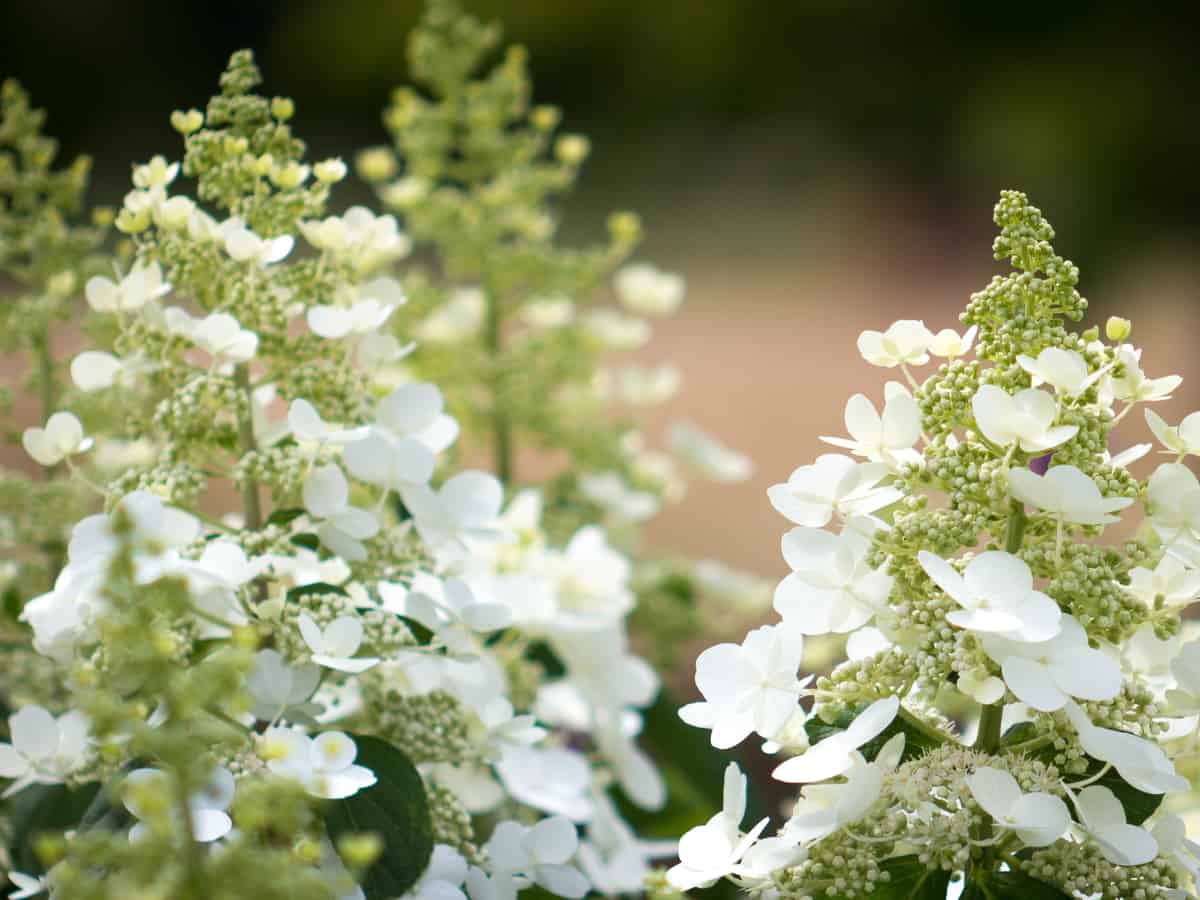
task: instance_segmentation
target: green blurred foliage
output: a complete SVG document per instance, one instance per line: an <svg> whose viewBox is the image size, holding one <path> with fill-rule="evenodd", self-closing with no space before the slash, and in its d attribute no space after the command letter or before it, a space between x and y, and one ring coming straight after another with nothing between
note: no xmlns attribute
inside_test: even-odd
<svg viewBox="0 0 1200 900"><path fill-rule="evenodd" d="M1200 183L1193 164L1200 150L1200 66L1196 65L1197 6L1183 3L1131 4L1119 0L987 3L879 0L472 0L474 12L503 20L508 38L530 46L540 100L565 107L567 127L591 132L599 150L591 179L597 196L628 186L629 196L657 187L666 199L696 184L729 185L804 206L817 184L896 185L918 192L935 213L977 209L1003 187L1018 183L1055 210L1082 265L1102 264L1118 243L1195 242ZM418 0L216 0L153 4L146 0L9 0L0 6L0 60L49 108L68 149L96 152L102 179L124 178L125 158L142 156L165 127L152 110L194 104L207 90L203 79L235 46L254 46L275 80L295 94L318 152L380 141L379 115L391 87L404 82L404 41L422 6Z"/></svg>

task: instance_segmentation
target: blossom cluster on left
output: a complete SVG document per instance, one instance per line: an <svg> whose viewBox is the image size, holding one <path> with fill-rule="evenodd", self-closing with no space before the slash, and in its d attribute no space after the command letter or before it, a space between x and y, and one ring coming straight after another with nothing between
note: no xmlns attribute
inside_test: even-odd
<svg viewBox="0 0 1200 900"><path fill-rule="evenodd" d="M619 813L610 789L617 784L633 805L652 809L664 803L664 780L636 741L640 710L656 696L657 676L628 646L623 623L634 603L629 564L598 528L584 528L563 548L545 539L537 493L515 493L486 471L452 471L446 455L460 433L437 385L414 378L402 363L413 347L388 326L407 296L394 267L412 248L397 219L359 206L333 216L329 196L348 169L339 158L311 162L290 126L294 103L254 92L261 78L249 52L234 53L208 106L171 114L185 145L178 161L160 155L133 168L133 186L113 222L123 236L115 260L98 270L88 243L41 288L67 299L81 286L89 307L89 345L69 359L69 378L19 439L29 457L84 499L46 512L70 538L44 567L53 583L11 580L13 640L31 635L29 672L3 681L10 714L0 767L11 801L9 876L20 896L103 898L122 896L301 898L450 897L493 900L534 885L563 898L639 890L659 847L638 839ZM10 170L0 154L0 188Z"/></svg>

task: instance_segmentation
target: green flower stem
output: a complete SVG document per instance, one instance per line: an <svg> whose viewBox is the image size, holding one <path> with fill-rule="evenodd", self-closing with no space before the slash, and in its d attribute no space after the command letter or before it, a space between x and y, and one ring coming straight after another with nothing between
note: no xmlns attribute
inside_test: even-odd
<svg viewBox="0 0 1200 900"><path fill-rule="evenodd" d="M492 429L493 451L496 477L507 487L511 484L513 476L513 440L512 429L504 403L501 371L496 365L503 352L501 298L493 288L486 291L486 319L485 342L493 364L491 385L492 393Z"/></svg>
<svg viewBox="0 0 1200 900"><path fill-rule="evenodd" d="M907 725L939 743L945 743L947 738L946 734L931 726L924 722L920 717L915 715L907 709L901 706L899 716Z"/></svg>
<svg viewBox="0 0 1200 900"><path fill-rule="evenodd" d="M983 706L973 748L982 753L993 754L998 751L1002 734L1003 702ZM1020 501L1013 499L1010 503L1010 507L1005 536L1005 551L1016 555L1022 547L1026 522L1024 506ZM983 824L975 838L985 841L992 837L992 819L985 812ZM995 850L989 847L984 849L978 867L987 870L991 868L995 857Z"/></svg>
<svg viewBox="0 0 1200 900"><path fill-rule="evenodd" d="M246 406L245 414L239 417L238 427L239 447L241 455L257 450L257 446L253 428L253 398L248 366L243 363L236 366L234 376L235 382L244 395ZM246 530L259 530L264 522L258 483L252 478L248 478L242 492L243 510Z"/></svg>

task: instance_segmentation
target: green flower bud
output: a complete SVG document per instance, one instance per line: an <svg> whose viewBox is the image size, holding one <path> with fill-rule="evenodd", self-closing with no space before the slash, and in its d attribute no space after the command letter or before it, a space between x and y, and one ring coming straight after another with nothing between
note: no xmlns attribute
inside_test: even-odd
<svg viewBox="0 0 1200 900"><path fill-rule="evenodd" d="M1116 342L1122 342L1128 338L1132 329L1132 324L1130 320L1120 317L1112 316L1106 321L1105 332L1109 340Z"/></svg>
<svg viewBox="0 0 1200 900"><path fill-rule="evenodd" d="M294 101L289 98L283 97L276 97L271 100L270 108L272 116L276 119L281 122L287 121L294 115L295 109Z"/></svg>
<svg viewBox="0 0 1200 900"><path fill-rule="evenodd" d="M197 108L186 111L177 110L171 113L170 120L172 127L182 134L186 135L195 132L203 125L204 119L203 115Z"/></svg>

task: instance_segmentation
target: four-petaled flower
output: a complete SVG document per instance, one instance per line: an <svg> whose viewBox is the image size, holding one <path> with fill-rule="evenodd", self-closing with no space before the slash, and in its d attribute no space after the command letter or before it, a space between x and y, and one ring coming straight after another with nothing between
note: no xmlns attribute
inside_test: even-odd
<svg viewBox="0 0 1200 900"><path fill-rule="evenodd" d="M741 645L726 643L707 648L697 659L695 681L705 701L685 705L678 711L681 718L693 726L711 729L711 744L718 749L729 749L754 732L768 740L774 737L799 708L799 699L810 678L801 680L796 676L803 653L803 637L794 626L781 625L763 626L750 632Z"/></svg>
<svg viewBox="0 0 1200 900"><path fill-rule="evenodd" d="M1033 587L1033 577L1028 565L1016 556L1002 551L987 551L972 558L962 575L943 559L927 551L920 551L918 559L926 574L962 608L948 613L945 619L955 626L980 633L990 633L1020 641L1044 641L1058 635L1062 614L1057 602Z"/></svg>
<svg viewBox="0 0 1200 900"><path fill-rule="evenodd" d="M1027 847L1046 847L1058 840L1071 825L1070 813L1065 803L1060 797L1044 792L1023 793L1016 779L1009 772L989 766L981 766L965 779L973 797L998 827L1012 830Z"/></svg>

